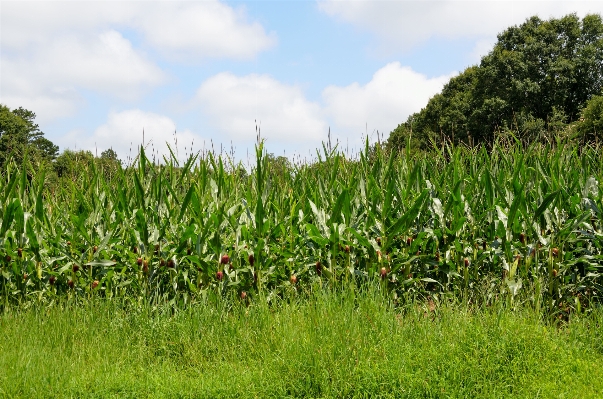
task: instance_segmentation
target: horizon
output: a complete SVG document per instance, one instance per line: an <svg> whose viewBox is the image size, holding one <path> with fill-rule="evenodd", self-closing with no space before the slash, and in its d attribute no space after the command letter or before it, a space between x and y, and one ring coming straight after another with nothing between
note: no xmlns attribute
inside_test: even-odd
<svg viewBox="0 0 603 399"><path fill-rule="evenodd" d="M542 20L574 13L581 17L592 13L603 14L603 3L595 1L379 1L209 1L197 2L60 2L0 1L0 102L12 109L22 106L38 114L36 120L46 137L61 149L88 150L98 154L111 147L123 161L143 140L160 155L167 152L166 142L178 141L177 151L186 154L221 147L243 162L252 154L259 129L268 153L289 158L312 156L330 134L333 143L339 142L344 148L361 149L366 136L374 143L377 132L386 139L390 131L426 105L451 77L474 65L493 48L497 34L537 14Z"/></svg>

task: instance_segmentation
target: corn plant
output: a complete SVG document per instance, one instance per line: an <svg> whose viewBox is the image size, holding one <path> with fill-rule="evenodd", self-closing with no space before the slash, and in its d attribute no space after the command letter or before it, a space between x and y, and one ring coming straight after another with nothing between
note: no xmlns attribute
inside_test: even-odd
<svg viewBox="0 0 603 399"><path fill-rule="evenodd" d="M75 175L49 186L46 171L31 172L26 160L22 167L9 163L0 178L0 290L3 306L86 299L95 296L124 299L149 304L164 302L182 306L210 294L237 296L245 301L299 293L317 284L334 287L376 283L397 302L419 297L441 298L452 295L471 303L488 305L497 301L512 306L524 303L562 319L573 311L583 311L601 298L602 239L600 183L603 177L600 149L592 147L496 145L492 148L444 147L427 154L387 154L378 148L374 152L367 145L357 159L324 145L315 162L295 165L276 174L261 142L256 149L256 162L249 175L230 160L212 153L196 154L180 165L173 153L160 164L150 161L141 147L135 163L108 176L92 162Z"/></svg>

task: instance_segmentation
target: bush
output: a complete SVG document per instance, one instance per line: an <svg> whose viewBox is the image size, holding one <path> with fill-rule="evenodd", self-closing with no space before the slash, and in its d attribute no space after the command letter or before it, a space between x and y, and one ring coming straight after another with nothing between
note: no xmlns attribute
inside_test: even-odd
<svg viewBox="0 0 603 399"><path fill-rule="evenodd" d="M582 117L577 126L577 131L582 140L587 141L594 141L598 142L603 136L603 96L593 96L586 104L586 105L582 111Z"/></svg>

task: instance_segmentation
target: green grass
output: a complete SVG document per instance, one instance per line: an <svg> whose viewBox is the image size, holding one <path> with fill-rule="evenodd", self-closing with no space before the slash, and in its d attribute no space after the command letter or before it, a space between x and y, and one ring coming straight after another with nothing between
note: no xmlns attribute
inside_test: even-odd
<svg viewBox="0 0 603 399"><path fill-rule="evenodd" d="M587 316L574 316L568 324L560 326L543 324L529 311L514 311L491 308L473 311L462 305L440 305L431 313L423 302L395 310L376 292L333 294L318 289L316 294L266 306L256 299L249 308L232 301L209 301L181 311L125 309L107 301L92 301L85 305L11 311L0 315L0 397L53 398L75 397L164 398L206 398L289 397L346 398L356 397L439 398L473 397L488 398L526 397L555 398L596 398L603 394L603 338L600 333L603 322L603 311L595 309Z"/></svg>

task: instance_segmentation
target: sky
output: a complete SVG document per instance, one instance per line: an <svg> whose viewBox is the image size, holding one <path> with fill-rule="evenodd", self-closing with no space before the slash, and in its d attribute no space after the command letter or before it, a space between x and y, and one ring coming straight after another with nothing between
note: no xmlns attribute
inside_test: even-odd
<svg viewBox="0 0 603 399"><path fill-rule="evenodd" d="M35 112L42 132L61 149L88 150L97 155L111 147L122 160L130 159L142 143L150 155L168 155L168 144L181 160L192 152L212 150L249 163L259 131L268 152L289 157L312 158L328 137L346 152L358 151L367 135L370 141L387 138L390 132L411 114L421 110L451 77L476 64L492 49L498 33L535 15L543 19L575 13L581 17L589 13L603 13L603 1L402 1L338 0L224 1L0 1L0 103L13 109L21 106Z"/></svg>

